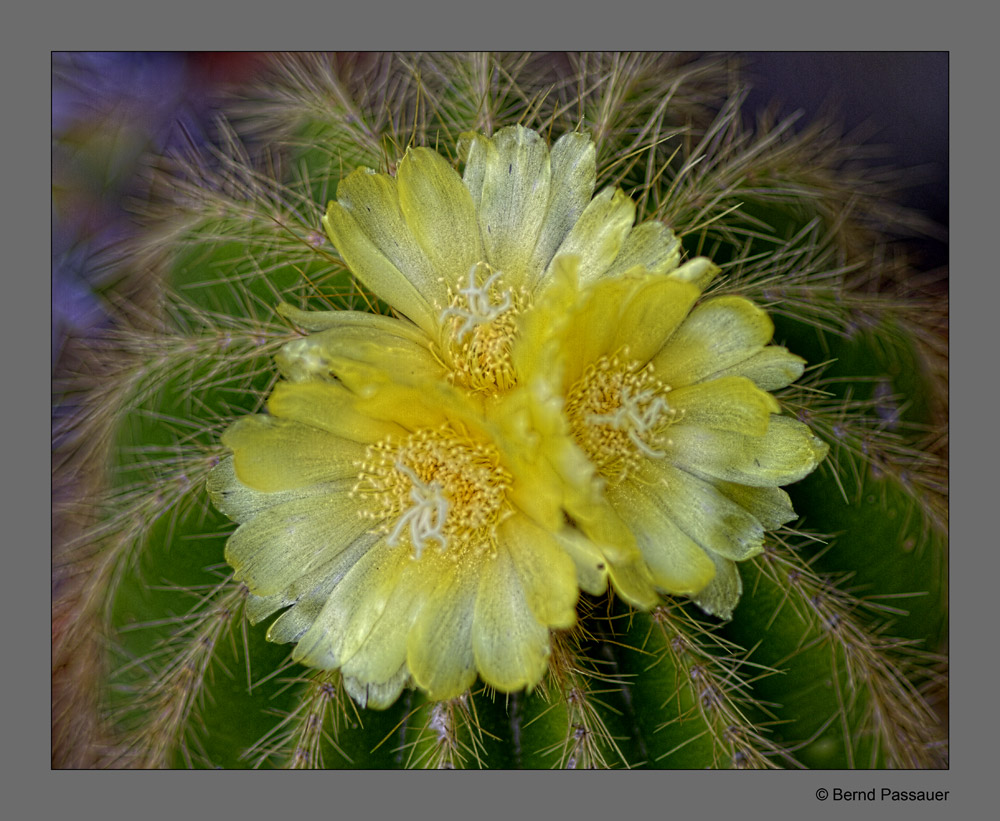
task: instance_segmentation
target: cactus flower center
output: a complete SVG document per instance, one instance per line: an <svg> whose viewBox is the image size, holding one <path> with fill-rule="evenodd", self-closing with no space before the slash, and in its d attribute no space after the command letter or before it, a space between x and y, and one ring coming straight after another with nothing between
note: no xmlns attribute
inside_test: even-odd
<svg viewBox="0 0 1000 821"><path fill-rule="evenodd" d="M449 306L439 314L445 337L445 347L453 364L455 381L470 389L494 395L508 390L514 386L516 379L510 353L516 330L515 321L519 308L512 290L503 288L501 271L492 269L487 263L480 263L470 268L467 284L453 294Z"/></svg>
<svg viewBox="0 0 1000 821"><path fill-rule="evenodd" d="M496 528L511 512L505 496L512 479L501 465L496 447L458 434L448 427L418 431L401 442L384 440L368 448L353 493L364 500L361 513L363 517L381 522L390 546L408 545L418 559L427 547L434 545L456 560L470 551L494 551L496 544Z"/></svg>
<svg viewBox="0 0 1000 821"><path fill-rule="evenodd" d="M588 366L580 378L568 391L566 409L574 438L601 474L613 484L617 484L633 472L643 458L660 458L666 455L665 448L671 444L666 432L677 416L677 411L671 408L665 398L670 388L655 377L651 366L627 360L627 349L610 357L604 355Z"/></svg>

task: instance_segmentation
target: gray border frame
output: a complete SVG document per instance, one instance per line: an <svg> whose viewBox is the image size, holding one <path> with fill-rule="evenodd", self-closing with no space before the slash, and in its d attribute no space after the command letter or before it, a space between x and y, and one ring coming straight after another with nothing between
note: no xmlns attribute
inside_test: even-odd
<svg viewBox="0 0 1000 821"><path fill-rule="evenodd" d="M965 285L977 260L988 290L995 288L987 244L997 234L986 179L997 165L983 106L995 93L995 66L986 66L996 47L981 35L994 30L983 15L962 15L954 4L934 11L837 4L824 9L788 3L668 7L618 1L609 7L578 3L546 9L536 1L472 9L466 4L432 2L376 11L366 4L342 8L284 3L276 9L242 7L216 10L182 3L141 8L127 3L93 3L60 10L36 5L28 13L47 14L43 31L34 23L7 54L6 96L17 108L8 115L5 142L9 139L7 200L15 255L9 263L13 325L5 344L15 369L5 413L16 453L7 458L17 505L6 512L16 531L7 543L7 623L17 659L26 653L28 676L6 676L8 744L18 745L8 757L8 799L12 806L39 806L42 814L94 812L108 818L186 814L264 817L313 813L381 817L409 813L435 817L664 816L687 813L720 818L736 812L784 817L803 811L816 818L842 814L916 818L988 808L995 785L986 780L996 723L991 660L996 641L990 628L997 550L984 517L994 503L984 464L993 437L977 443L978 460L970 454L971 438L982 424L992 391L979 401L967 401L969 370L983 365L994 373L993 348L975 348L992 295ZM265 776L246 773L79 773L50 771L47 738L45 594L38 591L47 562L24 524L35 520L35 495L26 507L28 489L45 483L30 453L46 422L32 403L10 401L25 377L33 395L48 354L37 335L48 330L21 306L39 304L34 289L46 290L38 268L48 223L44 215L46 154L47 83L50 49L253 47L272 45L301 47L598 47L786 49L950 49L950 105L954 241L950 267L956 272L953 392L954 442L953 498L951 769L943 772L831 772L724 773L674 772L420 774L365 772ZM882 786L951 790L947 804L846 805L815 800L819 787L861 790ZM26 282L29 296L24 300L19 283Z"/></svg>

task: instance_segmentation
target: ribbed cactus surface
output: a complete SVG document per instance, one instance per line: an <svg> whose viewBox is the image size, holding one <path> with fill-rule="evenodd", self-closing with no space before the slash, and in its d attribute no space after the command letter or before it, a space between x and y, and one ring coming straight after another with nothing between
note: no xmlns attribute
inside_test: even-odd
<svg viewBox="0 0 1000 821"><path fill-rule="evenodd" d="M54 761L61 766L220 767L926 768L947 766L946 731L939 709L946 681L946 362L943 300L888 243L919 221L889 204L882 187L854 170L852 148L825 125L796 132L786 123L744 124L741 92L718 60L688 56L435 54L357 56L299 55L275 59L267 74L234 101L211 149L159 159L141 235L117 261L123 282L116 326L93 343L83 366L63 381L74 445L60 456L84 477L79 500L56 513L79 524L57 557L80 568L79 581L57 606L56 672L73 671L73 686L56 690ZM250 619L258 592L234 576L225 548L237 525L210 498L231 451L221 439L236 420L262 412L280 377L275 358L288 342L306 337L298 313L277 313L282 303L307 311L357 310L389 315L392 308L359 279L324 231L323 218L341 180L359 166L394 176L409 147L432 147L460 173L467 159L456 151L462 134L492 135L518 123L553 143L563 134L584 134L594 143L597 188L619 188L636 203L635 223L660 222L677 236L681 261L707 257L720 269L700 298L743 297L766 311L774 325L773 341L808 363L800 379L773 392L784 416L805 424L829 452L816 469L786 488L797 518L767 531L761 552L736 564L743 592L729 619L685 596L662 593L650 607L633 605L611 584L604 593L579 593L574 627L550 631L547 669L536 687L505 693L479 679L463 694L436 701L412 681L384 710L358 705L339 672L294 662L292 645L267 641L270 618ZM92 517L74 517L86 495Z"/></svg>

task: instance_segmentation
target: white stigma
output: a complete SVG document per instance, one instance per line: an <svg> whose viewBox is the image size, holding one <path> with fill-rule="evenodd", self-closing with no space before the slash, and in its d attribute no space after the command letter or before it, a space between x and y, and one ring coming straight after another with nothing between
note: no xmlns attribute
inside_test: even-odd
<svg viewBox="0 0 1000 821"><path fill-rule="evenodd" d="M459 294L465 297L467 308L453 305L445 309L440 316L442 323L448 316L456 316L464 320L456 332L456 339L459 343L479 325L488 324L507 311L512 307L512 297L510 291L505 292L502 302L494 303L489 292L492 286L501 275L501 271L497 270L480 285L476 285L476 272L479 265L475 265L470 269L468 286L459 290Z"/></svg>
<svg viewBox="0 0 1000 821"><path fill-rule="evenodd" d="M626 432L630 440L642 453L651 458L657 458L665 456L667 452L653 449L642 437L655 435L657 427L662 424L663 415L670 410L666 401L649 388L633 394L629 387L624 387L620 396L620 405L611 412L602 414L591 413L586 416L586 421L593 425L605 425Z"/></svg>
<svg viewBox="0 0 1000 821"><path fill-rule="evenodd" d="M398 460L393 467L409 478L411 483L410 498L413 504L401 514L394 528L387 538L386 543L391 546L398 546L404 529L408 524L410 540L418 559L429 541L436 540L443 551L447 546L447 538L442 529L446 521L449 510L449 501L444 497L442 485L435 481L428 483L422 482L414 471Z"/></svg>

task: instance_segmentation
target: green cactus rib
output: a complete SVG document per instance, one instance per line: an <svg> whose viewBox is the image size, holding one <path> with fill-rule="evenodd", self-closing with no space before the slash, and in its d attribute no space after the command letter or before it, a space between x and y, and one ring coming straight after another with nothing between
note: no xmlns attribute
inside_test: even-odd
<svg viewBox="0 0 1000 821"><path fill-rule="evenodd" d="M772 548L744 571L745 599L727 632L740 642L759 641L754 654L758 661L783 672L783 676L762 678L756 688L758 697L772 703L781 721L774 729L774 737L809 768L935 767L941 764L936 731L937 720L921 696L907 669L912 660L906 643L880 636L855 617L856 601L816 575L795 553L783 548Z"/></svg>
<svg viewBox="0 0 1000 821"><path fill-rule="evenodd" d="M773 672L752 662L745 651L729 643L721 634L677 605L664 605L649 614L634 614L620 651L632 694L633 708L642 721L637 723L652 766L675 768L769 768L798 765L795 759L768 738L767 726L776 719L767 705L754 698L754 681Z"/></svg>

